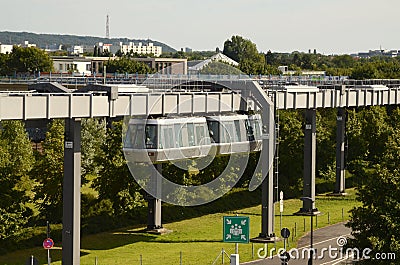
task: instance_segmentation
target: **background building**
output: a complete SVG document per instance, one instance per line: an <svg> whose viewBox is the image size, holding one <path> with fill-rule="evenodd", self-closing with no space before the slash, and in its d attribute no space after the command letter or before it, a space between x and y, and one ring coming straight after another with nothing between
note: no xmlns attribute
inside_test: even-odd
<svg viewBox="0 0 400 265"><path fill-rule="evenodd" d="M118 60L120 57L87 57L65 56L52 56L55 72L60 73L74 73L80 75L92 75L102 73L104 65L108 60ZM180 75L178 74L187 75L187 59L165 58L133 58L133 60L147 64L150 68L155 69L156 72L163 74L173 74Z"/></svg>
<svg viewBox="0 0 400 265"><path fill-rule="evenodd" d="M232 66L236 67L240 64L239 63L220 52L205 60L199 60L189 61L188 65L188 69L190 74L196 74L200 71L206 66L212 62L218 62L225 63Z"/></svg>
<svg viewBox="0 0 400 265"><path fill-rule="evenodd" d="M140 41L137 46L134 42L130 42L127 44L123 44L121 41L119 44L112 47L111 52L115 55L119 50L124 54L134 53L139 54L152 54L156 57L159 57L162 53L162 47L160 46L154 46L153 43L148 43L148 45L143 45Z"/></svg>
<svg viewBox="0 0 400 265"><path fill-rule="evenodd" d="M0 53L3 54L9 54L11 53L13 49L13 45L3 44L0 43Z"/></svg>
<svg viewBox="0 0 400 265"><path fill-rule="evenodd" d="M177 75L179 74L186 75L188 71L187 63L187 59L167 58L134 58L134 60L141 62L146 63L150 68L155 69L156 72L162 74L172 74Z"/></svg>
<svg viewBox="0 0 400 265"><path fill-rule="evenodd" d="M60 56L54 56L56 57L52 57L53 63L54 68L55 72L65 74L75 74L84 76L88 76L92 74L91 68L92 70L91 60L84 57L80 57Z"/></svg>

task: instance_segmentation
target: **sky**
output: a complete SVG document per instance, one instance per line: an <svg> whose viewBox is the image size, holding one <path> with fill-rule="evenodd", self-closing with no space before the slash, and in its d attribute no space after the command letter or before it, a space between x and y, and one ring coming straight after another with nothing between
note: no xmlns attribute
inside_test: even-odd
<svg viewBox="0 0 400 265"><path fill-rule="evenodd" d="M239 35L254 42L260 52L288 52L297 51L306 52L310 49L323 54L340 54L379 49L400 49L400 22L398 12L400 8L400 1L395 0L224 0L120 0L115 2L108 0L70 0L66 1L54 0L12 0L1 3L0 31L10 31L44 33L69 34L87 36L105 36L107 13L110 18L110 34L111 38L124 37L136 39L150 39L160 41L178 50L187 47L197 50L215 50L218 46L221 50L225 41L235 35Z"/></svg>

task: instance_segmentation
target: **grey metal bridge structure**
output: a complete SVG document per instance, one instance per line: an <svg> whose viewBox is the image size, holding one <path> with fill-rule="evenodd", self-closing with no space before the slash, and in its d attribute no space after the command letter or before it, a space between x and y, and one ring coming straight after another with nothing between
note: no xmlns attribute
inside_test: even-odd
<svg viewBox="0 0 400 265"><path fill-rule="evenodd" d="M262 111L263 133L260 161L270 161L274 156L275 140L273 136L276 128L272 118L274 110L287 109L305 109L304 146L304 180L303 196L315 199L316 145L316 108L337 108L336 186L334 193L341 194L345 193L345 170L344 161L345 127L345 108L382 105L400 105L400 88L397 80L393 85L388 82L384 85L364 84L324 84L320 86L296 86L281 84L262 84L258 81L250 80L231 80L223 79L197 82L196 87L218 87L223 89L218 91L206 90L191 91L187 88L174 90L175 82L166 86L161 83L146 84L150 90L146 92L124 92L118 85L107 85L91 87L73 92L57 84L37 84L32 88L37 91L11 92L0 92L0 120L13 120L36 121L56 119L65 119L63 201L62 264L80 265L80 234L81 142L81 118L104 117L113 118L136 115L164 115L168 114L189 115L245 111L249 108ZM257 240L266 242L275 240L274 229L274 173L268 163L261 163L262 181L262 220L261 231ZM161 225L161 203L156 197L154 205L148 205L157 211L151 217L154 225ZM316 211L315 202L303 201L302 212L311 214ZM191 103L177 107L183 100Z"/></svg>

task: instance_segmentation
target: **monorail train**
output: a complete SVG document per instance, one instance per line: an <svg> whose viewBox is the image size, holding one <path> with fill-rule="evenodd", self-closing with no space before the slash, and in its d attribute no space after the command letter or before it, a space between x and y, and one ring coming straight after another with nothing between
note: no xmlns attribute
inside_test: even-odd
<svg viewBox="0 0 400 265"><path fill-rule="evenodd" d="M131 162L150 162L154 163L204 157L208 155L226 155L234 153L245 153L259 151L261 148L261 119L260 115L243 115L231 114L233 115L200 117L171 118L147 119L130 119L124 140L124 145L123 150L126 158Z"/></svg>

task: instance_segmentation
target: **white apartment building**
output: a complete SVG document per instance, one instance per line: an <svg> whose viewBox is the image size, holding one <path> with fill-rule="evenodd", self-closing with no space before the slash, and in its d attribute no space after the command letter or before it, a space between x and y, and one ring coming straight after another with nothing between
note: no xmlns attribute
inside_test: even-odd
<svg viewBox="0 0 400 265"><path fill-rule="evenodd" d="M20 45L17 45L24 48L36 47L38 45L34 44L28 42L30 41L23 41L25 42Z"/></svg>
<svg viewBox="0 0 400 265"><path fill-rule="evenodd" d="M65 74L70 73L78 75L86 76L92 74L91 69L91 60L83 57L78 57L58 56L54 56L56 57L52 57L54 69L55 69L55 72Z"/></svg>
<svg viewBox="0 0 400 265"><path fill-rule="evenodd" d="M120 42L119 46L117 46L113 47L112 52L115 54L119 49L122 53L126 54L130 53L145 54L152 54L156 57L160 56L162 52L162 47L160 46L156 46L155 47L153 43L148 43L148 45L143 45L142 42L139 42L138 45L134 45L136 44L132 42L130 42L127 44L122 44L124 43Z"/></svg>
<svg viewBox="0 0 400 265"><path fill-rule="evenodd" d="M84 53L84 47L82 46L75 45L70 47L67 50L70 54L75 55L79 55Z"/></svg>
<svg viewBox="0 0 400 265"><path fill-rule="evenodd" d="M0 43L0 53L3 54L8 54L12 53L13 47L13 45L9 45L3 44Z"/></svg>
<svg viewBox="0 0 400 265"><path fill-rule="evenodd" d="M112 44L108 44L100 42L95 46L99 47L100 51L100 53L103 53L108 52L112 53L112 46L113 46Z"/></svg>

